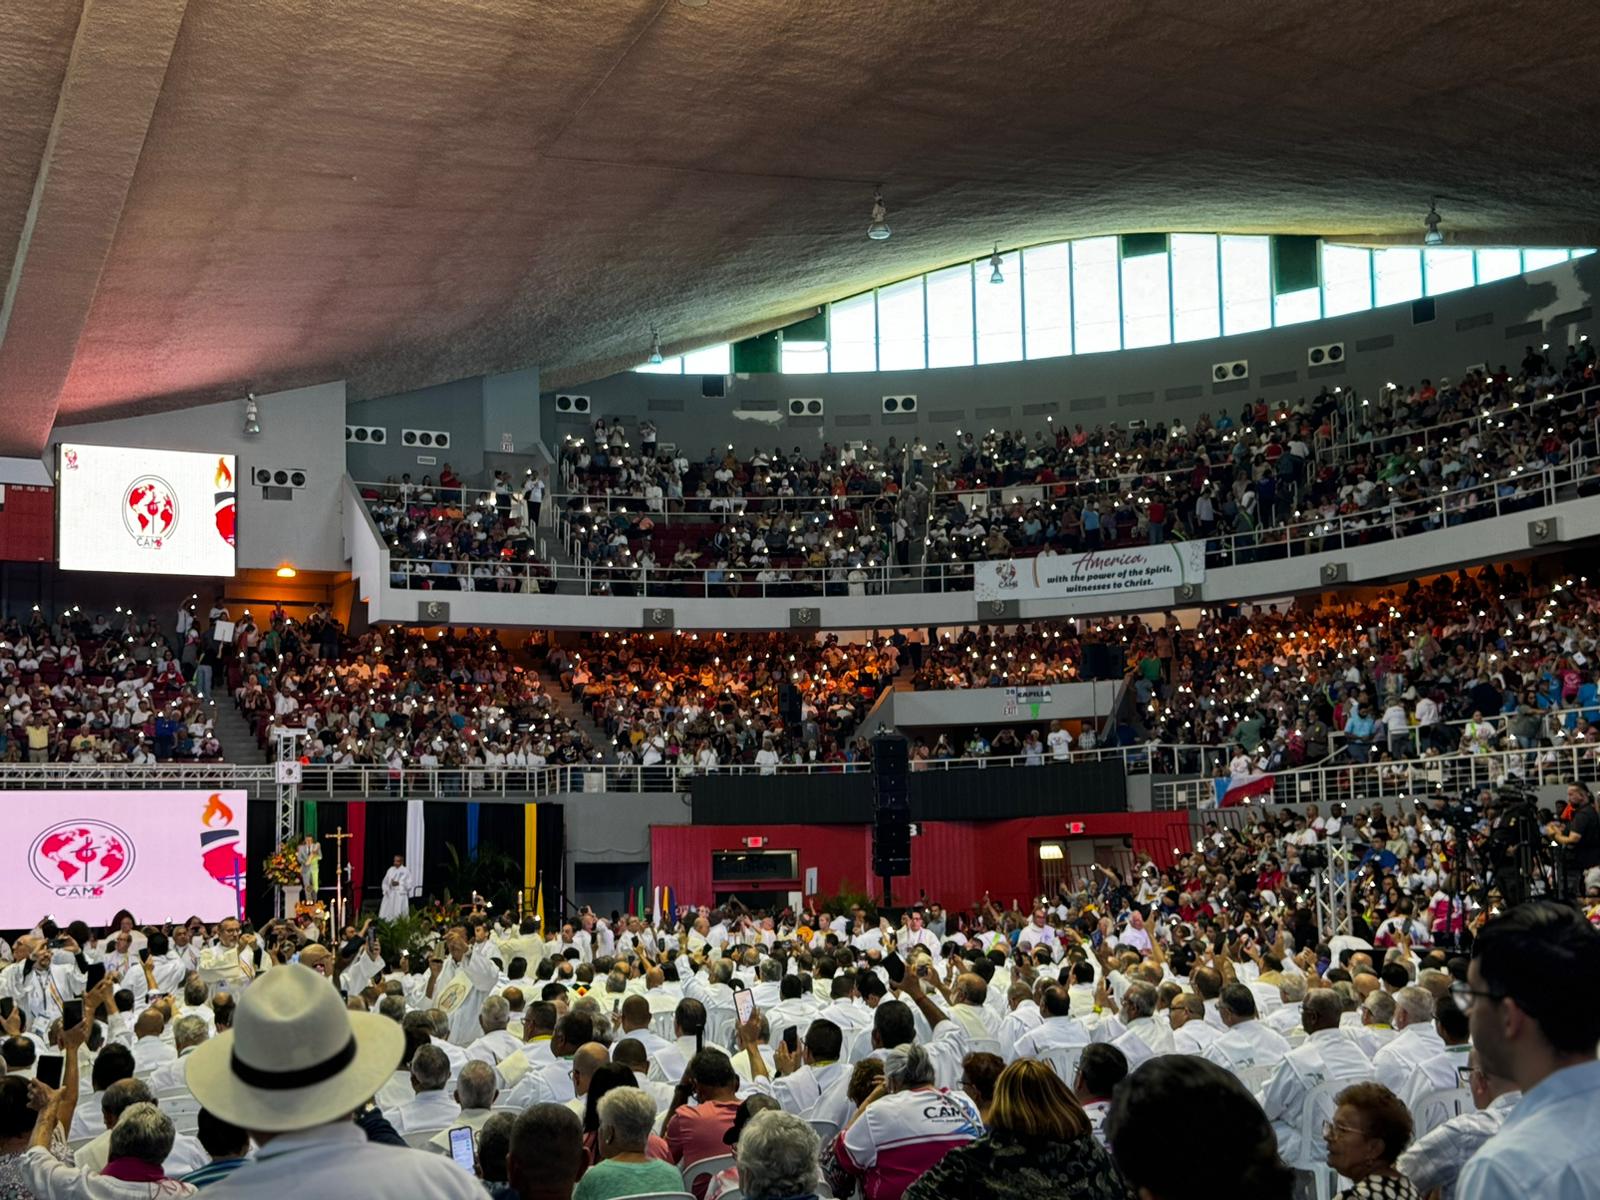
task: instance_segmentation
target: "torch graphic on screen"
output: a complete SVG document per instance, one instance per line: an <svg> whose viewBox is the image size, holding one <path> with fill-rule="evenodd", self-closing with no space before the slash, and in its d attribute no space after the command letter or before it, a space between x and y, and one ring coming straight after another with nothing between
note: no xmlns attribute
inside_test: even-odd
<svg viewBox="0 0 1600 1200"><path fill-rule="evenodd" d="M232 888L236 895L236 916L242 919L245 906L246 859L239 851L240 833L233 825L234 813L218 794L211 793L199 821L205 828L200 837L202 860L207 873L219 883Z"/></svg>
<svg viewBox="0 0 1600 1200"><path fill-rule="evenodd" d="M219 457L214 476L214 510L216 527L220 536L231 546L236 545L236 494L234 490L234 477L224 458Z"/></svg>

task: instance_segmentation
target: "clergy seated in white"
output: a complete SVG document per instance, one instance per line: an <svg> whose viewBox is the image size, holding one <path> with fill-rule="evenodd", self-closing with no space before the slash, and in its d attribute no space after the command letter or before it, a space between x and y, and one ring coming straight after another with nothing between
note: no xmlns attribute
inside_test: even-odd
<svg viewBox="0 0 1600 1200"><path fill-rule="evenodd" d="M1006 1011L999 1025L997 1039L1001 1047L1002 1057L1009 1061L1016 1057L1015 1046L1021 1037L1039 1027L1043 1019L1043 1015L1035 998L1033 990L1027 983L1015 979L1006 990Z"/></svg>
<svg viewBox="0 0 1600 1200"><path fill-rule="evenodd" d="M1072 999L1068 990L1057 984L1045 988L1040 1008L1042 1019L1039 1024L1019 1037L1010 1056L1011 1060L1028 1057L1046 1058L1054 1051L1085 1047L1092 1038L1089 1030L1072 1012Z"/></svg>
<svg viewBox="0 0 1600 1200"><path fill-rule="evenodd" d="M1442 1048L1436 1053L1418 1060L1408 1080L1397 1093L1413 1114L1416 1123L1414 1135L1418 1140L1439 1124L1456 1115L1454 1106L1427 1102L1431 1094L1458 1088L1469 1064L1470 1034L1468 1015L1447 995L1438 1003L1433 1025L1442 1042Z"/></svg>
<svg viewBox="0 0 1600 1200"><path fill-rule="evenodd" d="M74 1165L91 1173L102 1172L112 1155L112 1145L115 1129L124 1115L136 1105L154 1102L155 1098L143 1080L127 1079L114 1084L102 1095L101 1104L107 1129L74 1152ZM170 1150L162 1163L166 1175L177 1177L203 1166L210 1159L196 1139L185 1134L176 1134Z"/></svg>
<svg viewBox="0 0 1600 1200"><path fill-rule="evenodd" d="M187 1057L196 1048L207 1040L210 1034L209 1028L199 1016L190 1015L178 1018L172 1025L175 1058L151 1072L147 1079L152 1091L158 1096L186 1088L185 1075Z"/></svg>
<svg viewBox="0 0 1600 1200"><path fill-rule="evenodd" d="M1397 1035L1393 1025L1396 1006L1394 996L1381 990L1371 992L1361 1004L1355 1025L1341 1022L1344 1033L1371 1059Z"/></svg>
<svg viewBox="0 0 1600 1200"><path fill-rule="evenodd" d="M531 1065L502 1099L504 1105L522 1108L541 1103L565 1104L576 1096L573 1077L574 1057L579 1049L595 1040L593 1020L587 1012L571 1011L558 1020L549 1044L552 1061L549 1065Z"/></svg>
<svg viewBox="0 0 1600 1200"><path fill-rule="evenodd" d="M785 1111L807 1118L818 1117L816 1110L823 1097L842 1081L848 1083L852 1068L841 1061L843 1033L833 1022L820 1019L813 1022L793 1053L781 1039L774 1054L775 1078L769 1069L761 1047L750 1035L757 1022L753 1021L738 1032L753 1070L752 1091L773 1096ZM820 1119L833 1119L831 1112Z"/></svg>
<svg viewBox="0 0 1600 1200"><path fill-rule="evenodd" d="M442 1154L449 1151L449 1128L465 1125L478 1132L490 1117L498 1095L498 1082L494 1069L486 1063L473 1060L463 1068L455 1086L453 1098L460 1109L448 1128L444 1129L431 1140L430 1145Z"/></svg>
<svg viewBox="0 0 1600 1200"><path fill-rule="evenodd" d="M1146 982L1140 981L1129 985L1124 993L1120 1018L1123 1032L1109 1040L1127 1057L1130 1067L1134 1069L1149 1058L1175 1052L1172 1030L1158 1022L1155 1017L1158 995L1156 987Z"/></svg>
<svg viewBox="0 0 1600 1200"><path fill-rule="evenodd" d="M152 1007L139 1014L134 1023L135 1040L132 1048L135 1062L135 1075L148 1076L160 1067L170 1064L176 1059L176 1050L164 1037L166 1022L161 1010Z"/></svg>
<svg viewBox="0 0 1600 1200"><path fill-rule="evenodd" d="M1222 1036L1223 1030L1210 1024L1206 1019L1205 1001L1197 994L1190 992L1175 998L1170 1009L1170 1022L1173 1033L1175 1052L1203 1057L1215 1041Z"/></svg>
<svg viewBox="0 0 1600 1200"><path fill-rule="evenodd" d="M449 1060L442 1050L432 1045L420 1046L413 1054L410 1069L413 1099L384 1114L400 1134L447 1129L459 1115L461 1106L447 1089L450 1073Z"/></svg>
<svg viewBox="0 0 1600 1200"><path fill-rule="evenodd" d="M1289 1042L1258 1017L1255 995L1247 985L1231 982L1222 989L1218 1005L1226 1030L1212 1042L1203 1056L1236 1074L1253 1067L1275 1067L1290 1050Z"/></svg>
<svg viewBox="0 0 1600 1200"><path fill-rule="evenodd" d="M1399 1096L1405 1091L1413 1076L1423 1068L1424 1063L1438 1058L1446 1047L1434 1024L1435 1003L1433 994L1422 988L1407 986L1394 994L1394 1035L1373 1054L1374 1078ZM1455 1086L1452 1079L1445 1086Z"/></svg>
<svg viewBox="0 0 1600 1200"><path fill-rule="evenodd" d="M798 1037L803 1038L812 1021L820 1015L822 1006L811 989L805 986L799 974L783 975L778 986L779 999L774 1006L764 1009L772 1035L767 1050L774 1053L787 1028L795 1027Z"/></svg>
<svg viewBox="0 0 1600 1200"><path fill-rule="evenodd" d="M521 1048L518 1040L507 1031L510 1014L510 1005L503 995L492 995L484 1001L478 1017L483 1034L466 1047L467 1058L494 1066Z"/></svg>
<svg viewBox="0 0 1600 1200"><path fill-rule="evenodd" d="M675 1084L649 1079L650 1063L643 1045L634 1035L627 1035L612 1044L610 1057L613 1063L625 1066L633 1073L636 1086L650 1095L655 1101L658 1113L664 1116L670 1109Z"/></svg>
<svg viewBox="0 0 1600 1200"><path fill-rule="evenodd" d="M1276 1133L1280 1155L1288 1162L1296 1162L1306 1153L1319 1153L1320 1147L1303 1147L1300 1140L1305 1099L1321 1083L1351 1083L1372 1077L1370 1061L1360 1047L1341 1030L1342 1001L1332 989L1316 989L1308 994L1302 1006L1303 1027L1308 1035L1305 1041L1288 1052L1261 1089L1262 1106Z"/></svg>

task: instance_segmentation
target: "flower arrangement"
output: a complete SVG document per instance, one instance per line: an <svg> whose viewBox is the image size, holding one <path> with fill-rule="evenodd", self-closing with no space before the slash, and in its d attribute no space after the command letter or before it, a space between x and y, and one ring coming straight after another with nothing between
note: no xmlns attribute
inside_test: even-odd
<svg viewBox="0 0 1600 1200"><path fill-rule="evenodd" d="M297 858L293 849L280 845L277 850L265 859L263 865L263 875L268 882L276 886L299 886L302 882Z"/></svg>

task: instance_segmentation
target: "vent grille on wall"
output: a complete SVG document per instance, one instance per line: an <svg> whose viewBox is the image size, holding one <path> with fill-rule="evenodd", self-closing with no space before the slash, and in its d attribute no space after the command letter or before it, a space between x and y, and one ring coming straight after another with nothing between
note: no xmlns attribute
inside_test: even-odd
<svg viewBox="0 0 1600 1200"><path fill-rule="evenodd" d="M887 413L907 413L917 411L918 399L916 395L890 395L882 397L882 412Z"/></svg>
<svg viewBox="0 0 1600 1200"><path fill-rule="evenodd" d="M446 431L438 431L407 429L402 429L402 443L409 447L438 448L449 448L451 435Z"/></svg>
<svg viewBox="0 0 1600 1200"><path fill-rule="evenodd" d="M790 398L787 403L787 410L789 415L795 417L819 417L824 416L825 406L824 400L819 398Z"/></svg>
<svg viewBox="0 0 1600 1200"><path fill-rule="evenodd" d="M1234 361L1214 364L1212 370L1212 379L1215 383L1249 378L1249 360L1236 360Z"/></svg>
<svg viewBox="0 0 1600 1200"><path fill-rule="evenodd" d="M1316 366L1340 362L1345 358L1345 346L1343 342L1336 342L1322 345L1308 347L1307 356L1308 365Z"/></svg>
<svg viewBox="0 0 1600 1200"><path fill-rule="evenodd" d="M588 395L557 394L555 400L557 413L573 413L586 414L591 411L591 399Z"/></svg>
<svg viewBox="0 0 1600 1200"><path fill-rule="evenodd" d="M386 429L382 427L373 427L353 425L345 425L345 439L347 443L374 444L385 444L387 439Z"/></svg>
<svg viewBox="0 0 1600 1200"><path fill-rule="evenodd" d="M258 466L251 469L251 479L257 486L296 489L304 489L307 485L307 475L303 469Z"/></svg>

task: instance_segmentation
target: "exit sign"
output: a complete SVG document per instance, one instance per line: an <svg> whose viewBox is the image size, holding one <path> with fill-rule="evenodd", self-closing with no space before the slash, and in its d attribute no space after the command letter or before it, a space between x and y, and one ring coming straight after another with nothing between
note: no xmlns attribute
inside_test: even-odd
<svg viewBox="0 0 1600 1200"><path fill-rule="evenodd" d="M1085 823L1081 822L1070 822L1067 826L1068 834L1080 835L1085 832Z"/></svg>
<svg viewBox="0 0 1600 1200"><path fill-rule="evenodd" d="M760 849L765 847L769 840L763 836L750 836L742 839L742 843L746 849Z"/></svg>

